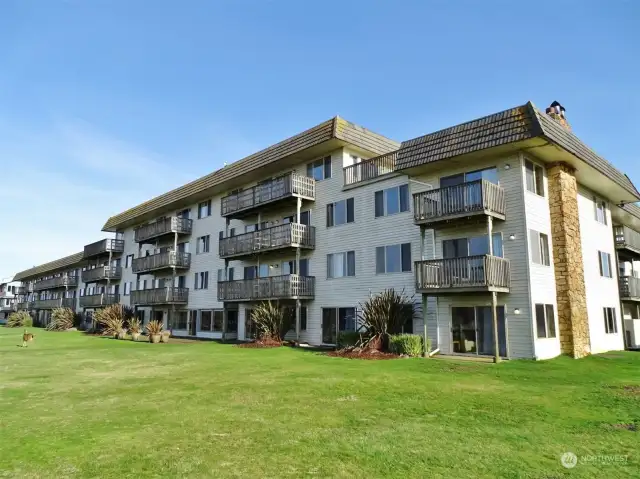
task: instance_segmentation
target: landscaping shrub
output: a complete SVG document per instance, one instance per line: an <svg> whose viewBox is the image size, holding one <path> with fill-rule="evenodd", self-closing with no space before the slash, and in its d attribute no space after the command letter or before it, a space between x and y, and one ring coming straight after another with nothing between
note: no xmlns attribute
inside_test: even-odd
<svg viewBox="0 0 640 479"><path fill-rule="evenodd" d="M125 329L125 308L118 303L96 311L93 316L94 320L100 327L100 334L114 337L126 330Z"/></svg>
<svg viewBox="0 0 640 479"><path fill-rule="evenodd" d="M255 325L258 339L266 339L281 342L286 334L292 327L291 315L285 314L283 308L279 305L270 301L262 303L252 311L252 319Z"/></svg>
<svg viewBox="0 0 640 479"><path fill-rule="evenodd" d="M423 355L423 339L421 336L412 334L398 334L389 336L389 351L396 354L402 354L414 357L419 357Z"/></svg>
<svg viewBox="0 0 640 479"><path fill-rule="evenodd" d="M356 346L361 339L361 333L353 331L341 331L338 336L338 347L340 348L351 347Z"/></svg>
<svg viewBox="0 0 640 479"><path fill-rule="evenodd" d="M7 320L6 327L33 327L33 320L29 314L25 311L18 311L10 314Z"/></svg>
<svg viewBox="0 0 640 479"><path fill-rule="evenodd" d="M368 332L369 338L363 341L363 346L385 351L389 349L389 335L401 333L405 324L413 321L417 311L412 297L407 297L404 291L398 292L393 289L388 289L370 298L359 307L361 311L358 316L361 327Z"/></svg>
<svg viewBox="0 0 640 479"><path fill-rule="evenodd" d="M46 329L50 331L65 331L70 328L74 327L74 321L76 314L69 308L55 308L52 312L51 318L51 322L47 325Z"/></svg>

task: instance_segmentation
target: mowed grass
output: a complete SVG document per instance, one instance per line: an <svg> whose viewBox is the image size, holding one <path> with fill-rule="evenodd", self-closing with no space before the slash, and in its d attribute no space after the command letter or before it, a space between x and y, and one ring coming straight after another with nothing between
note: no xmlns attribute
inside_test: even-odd
<svg viewBox="0 0 640 479"><path fill-rule="evenodd" d="M612 353L577 361L565 357L546 362L510 361L499 365L442 360L407 359L386 361L353 361L290 348L255 350L208 342L151 345L86 336L80 333L57 333L35 330L36 340L25 349L19 347L22 330L0 329L0 477L299 477L488 477L638 477L640 473L640 433L614 425L640 423L640 353ZM604 459L565 470L558 457L568 450L580 456L613 455L628 456L626 463L607 464Z"/></svg>

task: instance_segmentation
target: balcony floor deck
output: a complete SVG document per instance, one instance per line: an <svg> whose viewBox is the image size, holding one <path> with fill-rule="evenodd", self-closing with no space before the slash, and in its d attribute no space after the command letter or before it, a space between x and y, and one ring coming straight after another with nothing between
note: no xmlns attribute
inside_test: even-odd
<svg viewBox="0 0 640 479"><path fill-rule="evenodd" d="M497 220L505 221L506 215L487 210L478 210L439 217L427 218L418 218L414 217L414 224L418 225L435 227L450 226L457 226L464 223L474 221L480 222L483 218L490 216Z"/></svg>

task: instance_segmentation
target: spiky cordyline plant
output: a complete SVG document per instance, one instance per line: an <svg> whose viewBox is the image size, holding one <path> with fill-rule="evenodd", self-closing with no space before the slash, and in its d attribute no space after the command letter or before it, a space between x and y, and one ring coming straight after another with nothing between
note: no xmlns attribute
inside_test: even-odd
<svg viewBox="0 0 640 479"><path fill-rule="evenodd" d="M64 331L73 327L74 322L75 314L72 309L64 307L66 308L55 308L52 312L51 318L51 322L47 325L46 329L50 331Z"/></svg>
<svg viewBox="0 0 640 479"><path fill-rule="evenodd" d="M10 314L7 320L6 327L31 327L33 324L33 320L27 311L20 311L14 312Z"/></svg>
<svg viewBox="0 0 640 479"><path fill-rule="evenodd" d="M155 320L151 320L146 326L147 333L151 336L152 335L159 335L162 333L163 329L163 323L159 321Z"/></svg>
<svg viewBox="0 0 640 479"><path fill-rule="evenodd" d="M361 327L366 330L366 336L361 342L360 346L384 350L388 349L390 335L402 332L402 326L408 321L413 319L416 314L416 308L412 297L408 297L403 290L398 292L391 288L371 297L360 305L360 312L358 316Z"/></svg>
<svg viewBox="0 0 640 479"><path fill-rule="evenodd" d="M140 319L135 317L131 317L128 321L128 330L132 333L140 333L142 329L142 325Z"/></svg>
<svg viewBox="0 0 640 479"><path fill-rule="evenodd" d="M119 333L125 330L125 307L119 304L114 304L97 311L94 314L94 319L102 328L101 334L108 336L115 336Z"/></svg>
<svg viewBox="0 0 640 479"><path fill-rule="evenodd" d="M291 318L278 303L268 301L262 303L252 311L252 319L255 324L258 339L267 339L275 341L282 341L286 333L291 327Z"/></svg>

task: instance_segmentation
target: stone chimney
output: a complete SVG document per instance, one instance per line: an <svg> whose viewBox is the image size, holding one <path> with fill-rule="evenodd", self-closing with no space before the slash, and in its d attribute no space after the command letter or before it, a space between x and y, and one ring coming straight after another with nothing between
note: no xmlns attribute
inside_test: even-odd
<svg viewBox="0 0 640 479"><path fill-rule="evenodd" d="M567 120L566 121L565 109L559 102L555 101L546 109L546 114L562 125L565 128L571 131L571 128Z"/></svg>

